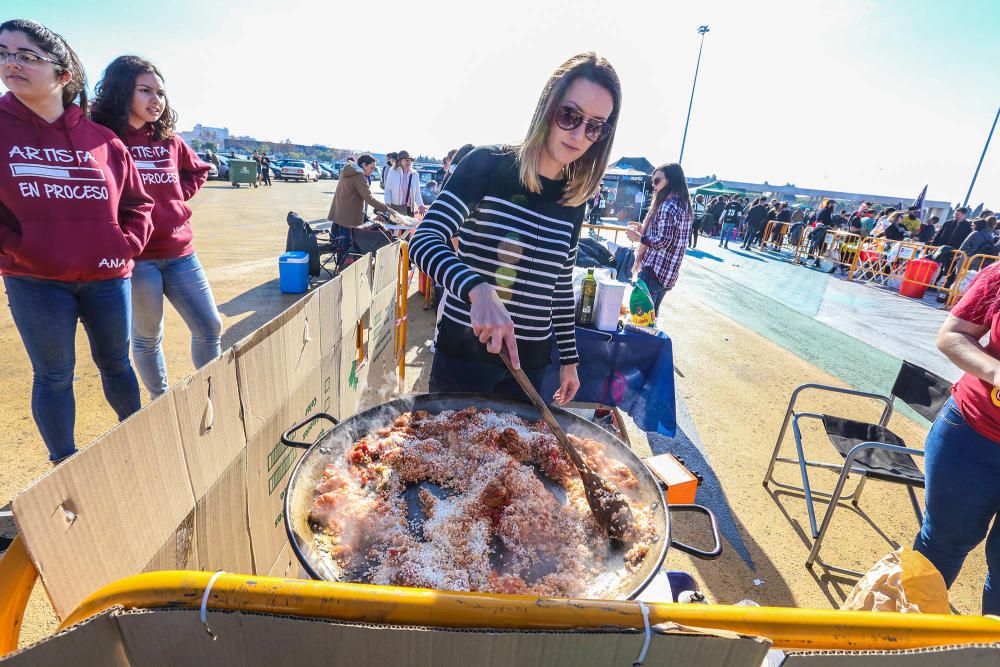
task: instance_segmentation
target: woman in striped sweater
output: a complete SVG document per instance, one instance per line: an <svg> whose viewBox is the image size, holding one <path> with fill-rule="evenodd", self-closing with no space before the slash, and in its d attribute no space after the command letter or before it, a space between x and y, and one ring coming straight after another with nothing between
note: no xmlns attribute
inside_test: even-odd
<svg viewBox="0 0 1000 667"><path fill-rule="evenodd" d="M505 344L515 367L522 367L537 388L551 362L554 336L560 364L560 387L553 397L560 405L572 400L578 388L572 276L586 202L600 183L608 163L621 103L620 82L610 63L591 52L575 56L556 69L544 87L526 138L519 146L490 146L477 148L465 157L425 216L409 244L412 261L446 288L430 379L431 392L471 391L523 396L497 355ZM458 237L457 253L449 241Z"/></svg>

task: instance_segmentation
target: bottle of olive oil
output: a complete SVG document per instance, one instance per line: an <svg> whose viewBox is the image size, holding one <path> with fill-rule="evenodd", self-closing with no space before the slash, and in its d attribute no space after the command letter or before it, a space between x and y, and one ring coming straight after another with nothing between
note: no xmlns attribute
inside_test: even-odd
<svg viewBox="0 0 1000 667"><path fill-rule="evenodd" d="M595 316L595 305L597 286L597 282L595 277L593 268L589 268L587 276L583 279L581 297L577 305L576 320L577 325L588 326L593 325Z"/></svg>

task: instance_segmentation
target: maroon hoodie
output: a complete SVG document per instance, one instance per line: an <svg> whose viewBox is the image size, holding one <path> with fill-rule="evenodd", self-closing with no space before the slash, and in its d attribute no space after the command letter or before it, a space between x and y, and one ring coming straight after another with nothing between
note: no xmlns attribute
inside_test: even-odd
<svg viewBox="0 0 1000 667"><path fill-rule="evenodd" d="M57 121L49 124L8 92L0 100L0 152L6 161L0 170L0 274L12 276L25 276L64 281L96 281L130 276L134 258L143 250L152 232L152 199L144 192L139 174L124 144L109 130L86 119L77 105L69 105Z"/></svg>
<svg viewBox="0 0 1000 667"><path fill-rule="evenodd" d="M142 180L144 189L153 199L155 203L152 214L153 236L138 259L169 259L187 256L194 252L190 222L192 212L185 202L193 197L207 180L210 167L198 158L186 143L176 136L160 141L154 140L152 126L148 123L137 130L128 125L125 140Z"/></svg>

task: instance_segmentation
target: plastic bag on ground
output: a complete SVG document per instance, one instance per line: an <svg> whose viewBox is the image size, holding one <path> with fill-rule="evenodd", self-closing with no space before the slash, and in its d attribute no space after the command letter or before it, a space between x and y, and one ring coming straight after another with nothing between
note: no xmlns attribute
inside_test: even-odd
<svg viewBox="0 0 1000 667"><path fill-rule="evenodd" d="M844 610L867 611L883 611L950 614L947 589L942 576L922 554L904 547L884 557L869 570L850 593L840 609Z"/></svg>

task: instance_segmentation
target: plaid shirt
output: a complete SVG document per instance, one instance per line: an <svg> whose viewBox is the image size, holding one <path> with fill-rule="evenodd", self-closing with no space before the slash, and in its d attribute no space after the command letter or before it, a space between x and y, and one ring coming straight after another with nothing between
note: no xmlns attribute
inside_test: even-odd
<svg viewBox="0 0 1000 667"><path fill-rule="evenodd" d="M693 216L691 208L687 201L671 196L661 204L641 240L648 248L643 259L642 267L650 267L663 287L670 290L677 281L679 271L689 239Z"/></svg>

